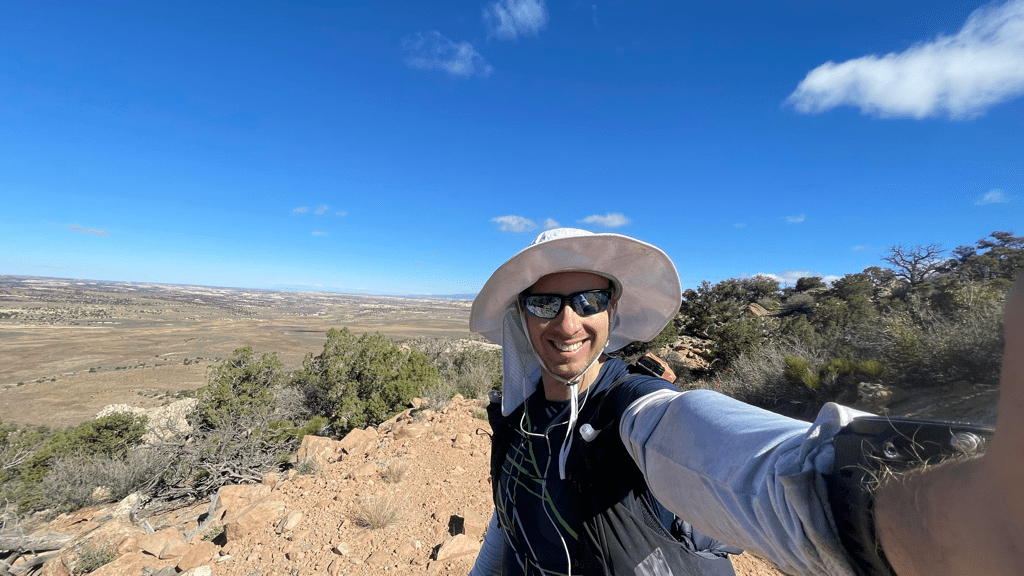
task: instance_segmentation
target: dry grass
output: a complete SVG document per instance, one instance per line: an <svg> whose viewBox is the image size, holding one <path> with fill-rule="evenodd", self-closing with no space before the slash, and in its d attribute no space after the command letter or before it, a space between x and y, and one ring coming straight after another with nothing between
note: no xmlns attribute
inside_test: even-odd
<svg viewBox="0 0 1024 576"><path fill-rule="evenodd" d="M399 496L390 494L364 496L358 499L349 513L349 517L357 526L369 530L374 530L383 528L399 522L401 519L405 503Z"/></svg>
<svg viewBox="0 0 1024 576"><path fill-rule="evenodd" d="M396 484L403 481L410 471L410 464L405 460L400 458L390 462L382 473L382 477L385 482L392 484Z"/></svg>

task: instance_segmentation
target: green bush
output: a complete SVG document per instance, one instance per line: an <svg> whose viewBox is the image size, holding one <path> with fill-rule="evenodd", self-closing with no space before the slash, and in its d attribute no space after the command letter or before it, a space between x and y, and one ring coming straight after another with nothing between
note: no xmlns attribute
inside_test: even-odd
<svg viewBox="0 0 1024 576"><path fill-rule="evenodd" d="M50 435L18 468L20 482L16 490L19 511L29 512L47 504L39 487L56 459L69 457L84 458L103 456L124 460L130 448L138 445L146 431L146 417L127 413L118 413L84 423L70 430Z"/></svg>
<svg viewBox="0 0 1024 576"><path fill-rule="evenodd" d="M815 389L821 384L819 376L811 371L809 361L795 356L785 356L784 361L785 367L784 376L788 382L801 384L810 389Z"/></svg>
<svg viewBox="0 0 1024 576"><path fill-rule="evenodd" d="M197 391L198 402L196 409L200 425L209 428L220 426L225 420L229 420L248 413L269 413L275 409L275 397L273 392L283 381L282 363L278 360L276 353L256 355L250 347L235 349L231 358L211 369L210 383Z"/></svg>
<svg viewBox="0 0 1024 576"><path fill-rule="evenodd" d="M304 393L314 413L325 415L330 419L331 426L338 432L378 424L409 405L412 399L431 386L436 386L440 379L438 369L431 364L424 354L414 348L404 350L382 334L376 333L356 336L346 328L340 330L330 329L322 353L316 356L307 355L302 368L294 377L293 384Z"/></svg>

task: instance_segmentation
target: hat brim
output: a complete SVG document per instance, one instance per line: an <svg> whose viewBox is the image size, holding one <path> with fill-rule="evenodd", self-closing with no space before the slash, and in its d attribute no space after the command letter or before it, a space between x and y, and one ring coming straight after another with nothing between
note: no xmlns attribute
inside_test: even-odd
<svg viewBox="0 0 1024 576"><path fill-rule="evenodd" d="M530 245L501 265L490 277L473 302L470 319L470 331L482 334L493 342L502 343L502 321L506 311L521 292L536 283L541 277L558 272L583 271L613 277L621 287L616 309L617 322L609 335L608 351L617 350L634 341L651 341L678 312L681 300L681 288L678 274L670 258L657 247L629 237L617 234L587 234L557 238Z"/></svg>

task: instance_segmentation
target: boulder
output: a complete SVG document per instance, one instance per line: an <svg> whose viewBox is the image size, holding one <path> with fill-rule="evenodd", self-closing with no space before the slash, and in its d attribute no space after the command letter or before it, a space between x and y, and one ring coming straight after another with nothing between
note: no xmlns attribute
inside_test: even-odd
<svg viewBox="0 0 1024 576"><path fill-rule="evenodd" d="M178 571L184 572L200 566L209 564L218 555L218 547L210 541L200 541L192 546L179 560L176 566Z"/></svg>

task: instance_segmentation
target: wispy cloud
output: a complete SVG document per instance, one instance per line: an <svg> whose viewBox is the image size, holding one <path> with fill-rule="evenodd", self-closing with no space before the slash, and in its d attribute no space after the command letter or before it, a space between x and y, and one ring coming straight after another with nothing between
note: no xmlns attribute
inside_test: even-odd
<svg viewBox="0 0 1024 576"><path fill-rule="evenodd" d="M345 211L337 211L335 214L336 216L343 217L347 215L347 212Z"/></svg>
<svg viewBox="0 0 1024 576"><path fill-rule="evenodd" d="M305 206L303 206L299 207L293 208L292 213L295 214L304 214L308 212L309 208Z"/></svg>
<svg viewBox="0 0 1024 576"><path fill-rule="evenodd" d="M99 236L104 237L110 236L110 233L106 231L95 229L85 229L80 226L76 225L69 225L65 227L65 228L74 232L82 234L86 234Z"/></svg>
<svg viewBox="0 0 1024 576"><path fill-rule="evenodd" d="M531 220L520 216L510 215L492 218L491 221L499 224L499 229L502 231L520 233L534 230L538 226Z"/></svg>
<svg viewBox="0 0 1024 576"><path fill-rule="evenodd" d="M605 227L612 228L620 227L629 224L630 220L622 214L618 213L609 213L604 215L592 215L583 219L582 222L589 224L594 224Z"/></svg>
<svg viewBox="0 0 1024 576"><path fill-rule="evenodd" d="M545 5L543 0L501 0L484 7L483 14L484 21L488 28L490 36L508 40L515 39L519 36L537 36L539 32L547 23L548 17Z"/></svg>
<svg viewBox="0 0 1024 576"><path fill-rule="evenodd" d="M989 107L1024 93L1024 0L1012 0L1005 3L994 2L975 10L968 18L962 29L953 36L940 36L930 42L917 44L901 53L890 53L883 56L870 55L840 63L830 61L810 71L786 101L802 113L818 113L846 105L858 107L862 113L885 117L904 117L921 118L946 115L955 119L970 118L980 115Z"/></svg>
<svg viewBox="0 0 1024 576"><path fill-rule="evenodd" d="M454 76L470 77L475 75L485 77L494 70L469 42L454 42L435 30L425 33L418 33L403 40L402 44L405 55L405 61L410 67L427 70L440 70Z"/></svg>
<svg viewBox="0 0 1024 576"><path fill-rule="evenodd" d="M866 249L866 247L862 245L856 245L851 248L851 250L856 251L861 251Z"/></svg>
<svg viewBox="0 0 1024 576"><path fill-rule="evenodd" d="M543 225L544 230L549 230L557 228L561 226L557 221L551 218L547 218Z"/></svg>
<svg viewBox="0 0 1024 576"><path fill-rule="evenodd" d="M787 216L783 219L788 223L792 224L795 223L799 223L803 222L806 218L804 214L802 214L795 216Z"/></svg>
<svg viewBox="0 0 1024 576"><path fill-rule="evenodd" d="M974 203L977 205L982 205L994 203L1005 203L1010 201L1010 197L1004 190L998 189L993 189L985 194Z"/></svg>
<svg viewBox="0 0 1024 576"><path fill-rule="evenodd" d="M744 223L736 223L732 226L735 228L745 228L747 225Z"/></svg>
<svg viewBox="0 0 1024 576"><path fill-rule="evenodd" d="M315 231L311 233L313 234L311 235L318 236L327 236L327 233L320 231Z"/></svg>
<svg viewBox="0 0 1024 576"><path fill-rule="evenodd" d="M322 215L329 211L330 207L326 204L320 204L314 211L316 215Z"/></svg>

